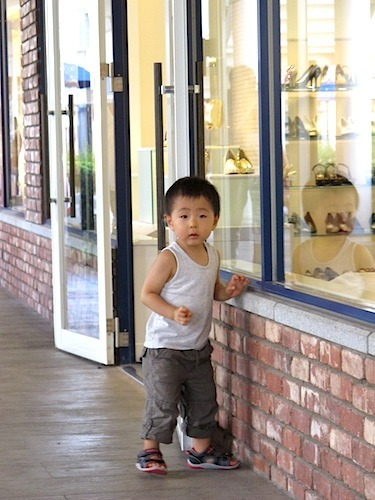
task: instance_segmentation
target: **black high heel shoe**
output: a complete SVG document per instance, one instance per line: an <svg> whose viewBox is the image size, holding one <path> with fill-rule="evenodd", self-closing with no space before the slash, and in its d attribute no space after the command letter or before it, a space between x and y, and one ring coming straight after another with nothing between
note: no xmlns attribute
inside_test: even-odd
<svg viewBox="0 0 375 500"><path fill-rule="evenodd" d="M310 212L307 212L304 217L304 219L309 229L311 234L316 234L317 230L314 222L311 216Z"/></svg>
<svg viewBox="0 0 375 500"><path fill-rule="evenodd" d="M303 87L315 89L318 85L318 78L321 73L321 71L320 67L315 64L313 64L309 66L309 67L301 77L296 82L296 86L300 88L304 88Z"/></svg>

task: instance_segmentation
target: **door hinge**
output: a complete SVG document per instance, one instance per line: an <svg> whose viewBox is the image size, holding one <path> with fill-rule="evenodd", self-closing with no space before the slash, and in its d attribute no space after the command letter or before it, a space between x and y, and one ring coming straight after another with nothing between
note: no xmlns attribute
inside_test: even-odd
<svg viewBox="0 0 375 500"><path fill-rule="evenodd" d="M120 331L120 322L118 317L114 317L116 318L107 318L107 333L113 333L114 331L115 337L115 346L116 348L125 347L129 347L129 332L126 330Z"/></svg>
<svg viewBox="0 0 375 500"><path fill-rule="evenodd" d="M113 62L111 63L101 63L100 66L100 72L101 78L104 78L109 77L110 79L110 88L111 92L122 92L123 90L123 76L114 74L114 66Z"/></svg>

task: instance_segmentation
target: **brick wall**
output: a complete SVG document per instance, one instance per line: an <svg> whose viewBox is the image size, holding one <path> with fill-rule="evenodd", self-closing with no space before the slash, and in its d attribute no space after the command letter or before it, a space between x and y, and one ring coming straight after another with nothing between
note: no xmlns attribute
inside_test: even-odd
<svg viewBox="0 0 375 500"><path fill-rule="evenodd" d="M39 57L40 53L38 37L37 12L37 0L20 0L21 14L22 74L24 128L25 168L25 219L41 225L44 221L43 208L43 193L42 189L43 178L41 126L40 97L40 64Z"/></svg>
<svg viewBox="0 0 375 500"><path fill-rule="evenodd" d="M219 408L219 425L234 437L234 452L258 473L266 477L297 499L309 500L322 498L333 500L375 499L375 359L324 340L311 336L225 304L215 303L213 328L211 334L214 349L213 356L217 385Z"/></svg>
<svg viewBox="0 0 375 500"><path fill-rule="evenodd" d="M14 295L21 299L44 317L48 319L52 319L53 304L52 295L52 287L51 240L16 227L12 225L0 222L0 286L6 288Z"/></svg>

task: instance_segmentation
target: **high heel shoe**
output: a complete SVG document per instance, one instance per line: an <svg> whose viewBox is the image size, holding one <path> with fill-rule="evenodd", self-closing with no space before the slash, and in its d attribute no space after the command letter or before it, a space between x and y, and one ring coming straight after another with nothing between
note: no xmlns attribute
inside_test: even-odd
<svg viewBox="0 0 375 500"><path fill-rule="evenodd" d="M289 90L295 88L295 87L297 72L294 64L293 64L288 67L282 83L284 91L285 90Z"/></svg>
<svg viewBox="0 0 375 500"><path fill-rule="evenodd" d="M289 138L293 138L296 137L296 133L295 124L288 115L285 118L285 136Z"/></svg>
<svg viewBox="0 0 375 500"><path fill-rule="evenodd" d="M370 220L370 225L372 233L374 233L375 235L375 213L372 213Z"/></svg>
<svg viewBox="0 0 375 500"><path fill-rule="evenodd" d="M316 234L317 231L316 228L315 224L311 216L310 212L307 212L304 217L304 219L309 229L311 234Z"/></svg>
<svg viewBox="0 0 375 500"><path fill-rule="evenodd" d="M296 81L296 85L300 88L304 87L313 89L317 87L317 82L318 78L321 73L321 71L320 67L315 64L311 64L309 67L301 77Z"/></svg>
<svg viewBox="0 0 375 500"><path fill-rule="evenodd" d="M296 137L300 139L308 139L309 137L309 135L303 122L299 116L296 116L294 122L295 127Z"/></svg>
<svg viewBox="0 0 375 500"><path fill-rule="evenodd" d="M239 149L236 158L237 167L239 171L239 173L244 174L250 174L254 173L254 168L250 161L247 157L242 149Z"/></svg>
<svg viewBox="0 0 375 500"><path fill-rule="evenodd" d="M231 150L229 149L226 154L225 159L224 170L224 174L238 174L239 170L237 164L236 158Z"/></svg>

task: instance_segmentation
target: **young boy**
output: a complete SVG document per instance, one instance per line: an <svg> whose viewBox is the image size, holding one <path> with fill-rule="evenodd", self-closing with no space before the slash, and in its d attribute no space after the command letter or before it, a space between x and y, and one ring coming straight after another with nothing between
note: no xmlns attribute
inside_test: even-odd
<svg viewBox="0 0 375 500"><path fill-rule="evenodd" d="M138 454L136 468L142 471L166 475L167 468L160 451L160 443L170 444L180 409L182 411L187 435L193 438L193 448L189 451L187 463L190 468L234 469L241 463L226 454L219 454L211 447L211 437L216 425L215 416L217 411L216 394L210 357L212 350L208 338L211 327L213 300L225 301L240 294L250 282L244 276L234 275L226 286L219 281L219 254L206 240L218 223L220 211L220 198L214 186L205 180L193 177L186 177L175 182L167 192L165 197L166 209L165 219L170 229L176 233L177 240L163 250L156 259L146 279L141 292L141 301L153 311L147 324L143 356L143 371L147 398L141 436L144 441L144 450Z"/></svg>

